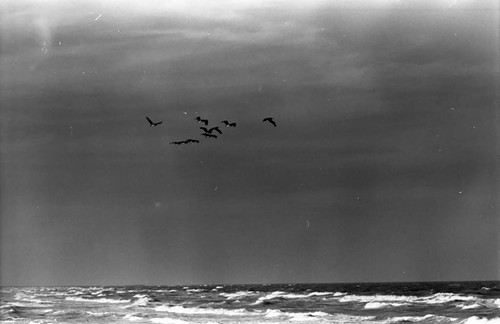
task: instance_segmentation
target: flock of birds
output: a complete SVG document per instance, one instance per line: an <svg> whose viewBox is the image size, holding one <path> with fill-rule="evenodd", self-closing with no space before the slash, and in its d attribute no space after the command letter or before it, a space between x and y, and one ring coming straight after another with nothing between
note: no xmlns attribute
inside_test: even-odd
<svg viewBox="0 0 500 324"><path fill-rule="evenodd" d="M204 119L199 116L195 118L198 124L204 124L205 126L198 127L204 132L200 134L206 138L215 138L219 137L213 132L217 132L221 136L222 132L218 125L207 129L208 123L208 119ZM200 141L196 139L191 138L181 141L176 141L169 143L172 144L177 145L195 143L199 143ZM275 120L271 117L267 117L262 120L262 122L271 124L275 127L277 127ZM229 122L228 120L224 120L220 122L226 127L235 127L237 126L236 122ZM147 115L146 118L150 126L151 127L155 127L163 123L161 122L163 121L153 122Z"/></svg>

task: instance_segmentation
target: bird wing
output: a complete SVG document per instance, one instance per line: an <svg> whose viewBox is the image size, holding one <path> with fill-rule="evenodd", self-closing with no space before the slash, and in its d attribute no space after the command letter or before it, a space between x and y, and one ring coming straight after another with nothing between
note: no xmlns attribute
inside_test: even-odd
<svg viewBox="0 0 500 324"><path fill-rule="evenodd" d="M220 133L221 135L222 133L218 127L216 126L217 127L213 127L208 130L209 134L210 133L215 130L216 131Z"/></svg>
<svg viewBox="0 0 500 324"><path fill-rule="evenodd" d="M154 124L150 118L146 116L146 118L151 125L153 125Z"/></svg>
<svg viewBox="0 0 500 324"><path fill-rule="evenodd" d="M161 121L154 123L154 125L157 125L162 124L162 121Z"/></svg>
<svg viewBox="0 0 500 324"><path fill-rule="evenodd" d="M276 127L277 125L275 121L271 119L268 121Z"/></svg>

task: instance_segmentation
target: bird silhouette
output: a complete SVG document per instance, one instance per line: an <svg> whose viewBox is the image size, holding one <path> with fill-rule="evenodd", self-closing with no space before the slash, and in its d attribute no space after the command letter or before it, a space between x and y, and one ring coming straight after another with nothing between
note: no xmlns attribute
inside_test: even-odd
<svg viewBox="0 0 500 324"><path fill-rule="evenodd" d="M202 133L204 134L200 134L206 137L217 138L217 136L210 133Z"/></svg>
<svg viewBox="0 0 500 324"><path fill-rule="evenodd" d="M210 128L208 131L208 133L213 133L211 132L215 130L216 131L220 134L222 134L222 133L218 126L217 126Z"/></svg>
<svg viewBox="0 0 500 324"><path fill-rule="evenodd" d="M162 121L157 122L153 122L147 115L146 118L150 125L150 127L154 127L160 124L162 124Z"/></svg>
<svg viewBox="0 0 500 324"><path fill-rule="evenodd" d="M199 116L198 116L194 119L196 119L198 123L204 123L206 127L207 124L208 126L208 121L207 119L203 119Z"/></svg>
<svg viewBox="0 0 500 324"><path fill-rule="evenodd" d="M230 121L224 120L220 122L222 123L226 126L224 127L236 127L236 122L230 123L228 122Z"/></svg>
<svg viewBox="0 0 500 324"><path fill-rule="evenodd" d="M200 129L201 129L206 133L212 134L212 133L214 130L218 132L219 134L223 134L222 133L218 126L214 127L213 127L209 129L205 127L200 127Z"/></svg>
<svg viewBox="0 0 500 324"><path fill-rule="evenodd" d="M273 118L271 117L266 117L268 118L265 118L264 117L263 122L267 122L266 121L270 123L275 127L277 126L277 125Z"/></svg>

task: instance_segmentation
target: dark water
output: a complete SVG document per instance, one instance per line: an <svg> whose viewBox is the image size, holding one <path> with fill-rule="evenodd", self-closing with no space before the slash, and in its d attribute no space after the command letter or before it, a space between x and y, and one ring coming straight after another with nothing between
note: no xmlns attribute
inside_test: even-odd
<svg viewBox="0 0 500 324"><path fill-rule="evenodd" d="M441 282L437 283L378 283L356 284L289 284L253 285L158 286L66 287L2 287L1 292L1 313L0 320L4 323L202 323L223 323L500 323L500 282Z"/></svg>

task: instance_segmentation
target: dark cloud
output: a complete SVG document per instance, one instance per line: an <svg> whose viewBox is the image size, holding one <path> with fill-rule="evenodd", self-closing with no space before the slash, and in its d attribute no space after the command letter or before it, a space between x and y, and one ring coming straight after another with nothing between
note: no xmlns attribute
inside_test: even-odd
<svg viewBox="0 0 500 324"><path fill-rule="evenodd" d="M247 282L495 279L497 235L492 229L495 222L497 142L496 114L498 49L496 36L497 14L478 2L450 4L401 1L394 4L335 3L291 4L285 8L270 3L188 7L173 3L154 7L138 3L119 8L103 3L51 3L45 6L10 2L2 7L2 52L0 58L2 233L2 280L9 284L89 284L215 282ZM223 128L219 139L204 139L194 116L208 118L212 127L225 119L238 122L237 128ZM202 143L177 146L168 143L189 138L199 138ZM277 118L278 128L261 122L268 115ZM145 115L164 124L149 128ZM73 265L86 264L85 270Z"/></svg>

